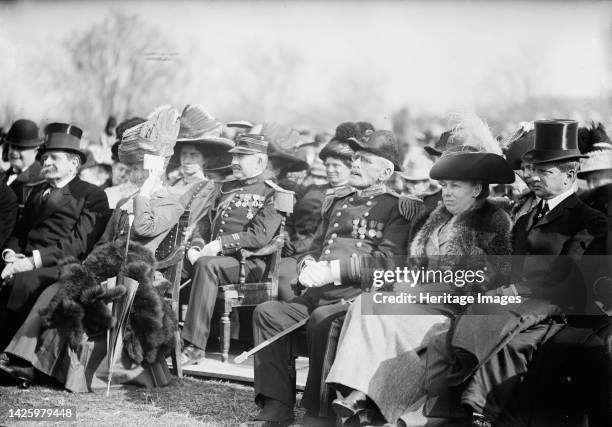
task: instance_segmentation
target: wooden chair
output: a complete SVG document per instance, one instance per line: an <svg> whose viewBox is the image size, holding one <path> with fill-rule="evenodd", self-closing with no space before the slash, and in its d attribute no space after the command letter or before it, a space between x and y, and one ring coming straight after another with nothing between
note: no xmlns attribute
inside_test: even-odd
<svg viewBox="0 0 612 427"><path fill-rule="evenodd" d="M172 227L168 234L160 244L156 250L157 268L170 283L169 295L167 299L170 303L173 311L179 320L179 296L181 285L181 277L182 273L187 241L187 236L185 236L185 229L187 228L190 213L187 209L181 216L176 225ZM172 362L175 370L178 377L182 377L181 356L181 336L178 327L175 332L175 345L171 355Z"/></svg>
<svg viewBox="0 0 612 427"><path fill-rule="evenodd" d="M230 319L231 310L238 307L255 306L261 303L278 299L278 275L281 257L281 252L287 237L284 229L286 218L293 211L294 193L287 190L277 191L275 197L275 207L282 216L281 224L276 235L269 244L256 251L240 250L240 264L239 283L220 286L217 296L217 308L221 313L219 324L219 336L221 343L222 362L227 362L229 357L230 337L231 326ZM245 264L247 259L255 256L260 257L267 256L267 266L261 282L246 283L246 273Z"/></svg>

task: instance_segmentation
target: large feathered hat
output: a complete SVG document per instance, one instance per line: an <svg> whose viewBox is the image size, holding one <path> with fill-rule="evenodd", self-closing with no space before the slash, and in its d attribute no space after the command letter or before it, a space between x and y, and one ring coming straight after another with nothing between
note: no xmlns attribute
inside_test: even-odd
<svg viewBox="0 0 612 427"><path fill-rule="evenodd" d="M180 123L180 128L174 155L169 163L174 164L180 164L180 148L185 144L190 144L200 150L205 159L203 171L215 171L231 167L232 156L228 151L236 146L233 140L221 136L223 125L204 109L203 105L197 104L189 104L185 106L179 119Z"/></svg>
<svg viewBox="0 0 612 427"><path fill-rule="evenodd" d="M598 171L612 169L612 144L604 126L600 123L597 124L594 123L589 127L580 128L578 133L579 141L582 153L589 157L581 159L581 165L578 173L578 177L584 179L588 173Z"/></svg>
<svg viewBox="0 0 612 427"><path fill-rule="evenodd" d="M445 150L440 158L431 169L430 178L438 180L448 180L471 181L489 183L509 184L515 181L515 174L501 154L501 148L484 122L473 113L462 115L454 115L451 119L452 126L449 136L453 146Z"/></svg>
<svg viewBox="0 0 612 427"><path fill-rule="evenodd" d="M180 125L178 120L179 116L178 112L175 108L168 106L162 106L151 113L148 117L146 122L137 125L124 131L118 151L119 158L122 163L131 164L142 162L145 154L150 154L168 158L173 154Z"/></svg>
<svg viewBox="0 0 612 427"><path fill-rule="evenodd" d="M319 158L324 161L329 157L337 158L347 162L351 162L354 151L350 146L349 139L352 138L358 141L363 141L366 132L368 136L374 131L373 126L366 122L353 123L353 122L340 123L336 129L335 135L332 138L323 148L319 154Z"/></svg>

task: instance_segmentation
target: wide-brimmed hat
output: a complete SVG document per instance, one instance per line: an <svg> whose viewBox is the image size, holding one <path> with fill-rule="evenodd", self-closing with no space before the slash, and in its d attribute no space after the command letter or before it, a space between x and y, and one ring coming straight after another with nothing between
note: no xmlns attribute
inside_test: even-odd
<svg viewBox="0 0 612 427"><path fill-rule="evenodd" d="M334 139L325 145L318 155L319 158L324 161L329 157L339 159L343 161L350 162L352 161L352 157L354 154L354 150L350 146L348 142L338 140Z"/></svg>
<svg viewBox="0 0 612 427"><path fill-rule="evenodd" d="M246 155L253 154L267 154L268 142L263 134L241 134L235 139L236 146L228 151L229 153Z"/></svg>
<svg viewBox="0 0 612 427"><path fill-rule="evenodd" d="M378 130L370 134L365 141L361 142L354 138L349 138L349 147L355 151L365 151L388 160L393 163L395 171L403 171L399 164L400 156L398 143L393 132L385 130Z"/></svg>
<svg viewBox="0 0 612 427"><path fill-rule="evenodd" d="M429 175L432 179L439 180L450 180L480 182L491 184L509 184L515 181L515 174L506 161L502 156L496 154L485 152L477 152L475 148L468 146L464 146L445 151L438 161L432 167Z"/></svg>
<svg viewBox="0 0 612 427"><path fill-rule="evenodd" d="M45 135L44 143L41 148L41 155L46 152L53 151L61 151L79 155L82 164L86 162L86 154L80 147L81 138L83 131L77 126L65 123L51 123L46 126L44 131Z"/></svg>
<svg viewBox="0 0 612 427"><path fill-rule="evenodd" d="M203 138L220 137L222 130L222 123L218 121L204 109L203 105L197 104L187 104L184 108L179 119L180 123L179 132L177 138L177 144L188 142L195 143L200 142Z"/></svg>
<svg viewBox="0 0 612 427"><path fill-rule="evenodd" d="M19 119L13 123L5 137L5 142L8 142L12 146L18 149L28 149L37 147L43 143L43 142L39 136L39 129L35 122L27 119Z"/></svg>
<svg viewBox="0 0 612 427"><path fill-rule="evenodd" d="M433 145L426 145L424 148L425 151L432 156L441 156L443 152L447 149L449 138L451 134L451 131L444 131L436 141Z"/></svg>
<svg viewBox="0 0 612 427"><path fill-rule="evenodd" d="M525 153L534 149L535 143L535 130L524 126L523 126L512 135L507 143L505 151L506 161L513 170L517 170L521 169L522 158Z"/></svg>
<svg viewBox="0 0 612 427"><path fill-rule="evenodd" d="M588 157L581 154L578 148L578 122L573 120L557 119L555 120L539 120L534 122L535 134L535 140L534 149L527 152L523 155L522 159L534 164L545 163L583 158Z"/></svg>
<svg viewBox="0 0 612 427"><path fill-rule="evenodd" d="M269 159L278 159L283 162L283 170L287 172L296 172L306 170L309 168L309 164L303 159L284 150L276 144L269 142L267 154Z"/></svg>

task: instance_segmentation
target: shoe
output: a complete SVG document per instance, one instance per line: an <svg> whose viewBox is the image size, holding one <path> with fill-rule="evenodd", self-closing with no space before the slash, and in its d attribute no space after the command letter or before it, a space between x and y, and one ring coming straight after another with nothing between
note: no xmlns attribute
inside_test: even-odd
<svg viewBox="0 0 612 427"><path fill-rule="evenodd" d="M33 367L24 367L7 364L0 364L0 371L15 384L19 385L20 388L27 389L31 384L34 381L35 375Z"/></svg>
<svg viewBox="0 0 612 427"><path fill-rule="evenodd" d="M287 426L293 422L294 418L293 408L277 400L269 398L266 398L263 407L254 419L249 426L257 427L272 426Z"/></svg>
<svg viewBox="0 0 612 427"><path fill-rule="evenodd" d="M470 426L473 427L492 427L492 422L487 419L484 415L476 413L473 413L472 418L472 420Z"/></svg>
<svg viewBox="0 0 612 427"><path fill-rule="evenodd" d="M189 344L183 350L181 354L181 360L180 362L182 367L199 363L205 359L205 350L199 348L193 345Z"/></svg>
<svg viewBox="0 0 612 427"><path fill-rule="evenodd" d="M349 418L366 409L367 407L367 396L363 393L354 389L348 396L335 399L332 403L332 408L337 415L342 418Z"/></svg>

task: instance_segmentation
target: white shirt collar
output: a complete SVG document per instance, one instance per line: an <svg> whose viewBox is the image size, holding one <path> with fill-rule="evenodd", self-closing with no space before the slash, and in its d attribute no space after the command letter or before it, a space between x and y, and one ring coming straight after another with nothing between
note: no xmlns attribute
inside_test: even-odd
<svg viewBox="0 0 612 427"><path fill-rule="evenodd" d="M566 191L556 196L551 199L545 201L549 208L549 211L551 211L557 206L564 200L575 192L573 187Z"/></svg>

